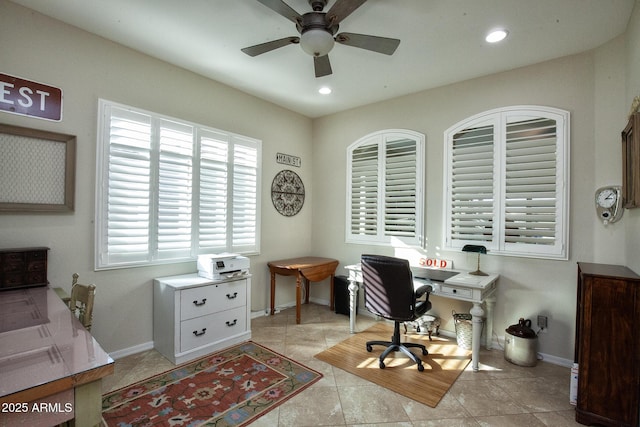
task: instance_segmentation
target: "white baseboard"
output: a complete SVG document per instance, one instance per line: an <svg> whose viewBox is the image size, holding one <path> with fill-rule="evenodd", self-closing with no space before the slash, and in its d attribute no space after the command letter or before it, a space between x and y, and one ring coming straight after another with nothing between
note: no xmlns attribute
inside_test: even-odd
<svg viewBox="0 0 640 427"><path fill-rule="evenodd" d="M144 343L138 345L123 349L110 353L109 352L110 357L111 357L115 360L131 355L139 353L145 351L153 349L154 345L153 341L148 342Z"/></svg>

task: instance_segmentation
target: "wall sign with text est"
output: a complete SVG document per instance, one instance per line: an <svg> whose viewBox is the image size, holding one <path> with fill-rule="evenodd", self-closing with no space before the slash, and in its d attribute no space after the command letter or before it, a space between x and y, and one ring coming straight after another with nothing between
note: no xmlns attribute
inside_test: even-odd
<svg viewBox="0 0 640 427"><path fill-rule="evenodd" d="M55 87L9 75L0 73L0 111L26 116L55 121L61 121L62 117L62 102L63 98L61 89Z"/></svg>

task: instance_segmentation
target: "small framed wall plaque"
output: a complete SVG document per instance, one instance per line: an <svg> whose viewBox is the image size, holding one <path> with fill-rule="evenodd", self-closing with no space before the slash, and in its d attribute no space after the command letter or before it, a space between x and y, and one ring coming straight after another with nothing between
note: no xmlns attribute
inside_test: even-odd
<svg viewBox="0 0 640 427"><path fill-rule="evenodd" d="M75 136L20 127L0 124L0 192L0 212L65 212L74 210L76 140Z"/></svg>

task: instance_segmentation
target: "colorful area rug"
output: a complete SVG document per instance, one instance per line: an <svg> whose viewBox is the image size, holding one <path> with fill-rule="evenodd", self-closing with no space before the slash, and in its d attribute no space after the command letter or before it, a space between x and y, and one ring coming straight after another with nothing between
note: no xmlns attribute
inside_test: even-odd
<svg viewBox="0 0 640 427"><path fill-rule="evenodd" d="M250 341L180 366L161 374L104 395L102 403L104 421L108 427L175 426L195 427L206 426L244 426L302 391L320 379L321 374L256 343Z"/></svg>
<svg viewBox="0 0 640 427"><path fill-rule="evenodd" d="M433 341L429 341L428 336L409 332L401 336L401 341L415 342L425 344L429 354L423 357L418 349L414 349L415 353L421 357L425 370L419 373L415 363L401 352L391 353L385 360L386 369L380 369L378 358L385 348L381 346L374 346L370 354L366 349L366 342L374 340L390 340L393 333L393 324L381 321L364 331L358 333L330 348L316 355L318 359L407 397L432 407L437 405L471 360L471 351L459 348L455 341L434 336Z"/></svg>

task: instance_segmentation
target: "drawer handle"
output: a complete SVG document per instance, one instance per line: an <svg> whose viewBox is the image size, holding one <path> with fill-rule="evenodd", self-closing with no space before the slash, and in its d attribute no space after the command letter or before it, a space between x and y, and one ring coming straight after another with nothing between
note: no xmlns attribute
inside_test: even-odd
<svg viewBox="0 0 640 427"><path fill-rule="evenodd" d="M193 301L193 304L196 306L200 306L205 305L206 301L206 298L203 298L201 302L199 302L196 300Z"/></svg>
<svg viewBox="0 0 640 427"><path fill-rule="evenodd" d="M232 294L226 294L227 298L231 300L231 299L235 299L239 293L235 292L231 295Z"/></svg>
<svg viewBox="0 0 640 427"><path fill-rule="evenodd" d="M235 326L237 323L237 319L233 319L235 320L232 322L226 321L226 325L229 327Z"/></svg>
<svg viewBox="0 0 640 427"><path fill-rule="evenodd" d="M196 336L201 336L205 334L206 332L206 328L202 328L201 332L195 331L193 331L193 334Z"/></svg>

